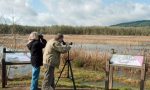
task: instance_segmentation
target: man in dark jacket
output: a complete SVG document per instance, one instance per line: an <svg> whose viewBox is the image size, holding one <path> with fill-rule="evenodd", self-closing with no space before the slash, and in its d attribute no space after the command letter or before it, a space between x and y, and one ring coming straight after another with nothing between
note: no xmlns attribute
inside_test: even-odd
<svg viewBox="0 0 150 90"><path fill-rule="evenodd" d="M29 41L27 45L28 49L30 50L31 56L32 71L32 76L31 85L31 89L29 90L38 90L38 81L40 70L40 66L42 66L43 59L43 55L42 50L45 46L47 42L43 37L42 38L40 34L39 36L37 32L32 32L29 37Z"/></svg>

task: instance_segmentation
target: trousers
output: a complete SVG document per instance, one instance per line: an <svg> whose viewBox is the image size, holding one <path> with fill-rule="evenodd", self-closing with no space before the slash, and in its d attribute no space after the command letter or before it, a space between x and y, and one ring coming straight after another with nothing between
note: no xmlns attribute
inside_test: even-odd
<svg viewBox="0 0 150 90"><path fill-rule="evenodd" d="M38 82L40 70L40 67L33 67L32 65L32 77L30 90L38 90Z"/></svg>
<svg viewBox="0 0 150 90"><path fill-rule="evenodd" d="M54 79L55 81L54 76L54 69L56 69L52 66L45 64L44 65L44 78L42 84L42 90L55 90L55 86Z"/></svg>

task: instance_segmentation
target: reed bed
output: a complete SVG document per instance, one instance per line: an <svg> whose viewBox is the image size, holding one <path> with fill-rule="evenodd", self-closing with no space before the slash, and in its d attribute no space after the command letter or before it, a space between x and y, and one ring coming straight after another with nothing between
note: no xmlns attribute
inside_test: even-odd
<svg viewBox="0 0 150 90"><path fill-rule="evenodd" d="M107 36L99 35L65 35L65 41L76 43L82 43L80 44L85 43L83 44L87 43L90 44L88 43L93 44L112 44L117 45L115 44L119 45L117 44L122 45L145 45L150 44L150 36L115 36L105 35ZM27 39L29 35L23 35L25 36L21 35L23 36L17 35L14 36L10 35L1 35L0 38L0 44L3 44L7 46L8 47L14 47L15 41L16 43L16 47L19 48L23 48L21 49L25 48L26 42L27 44ZM54 37L54 35L44 35L45 39L48 40Z"/></svg>
<svg viewBox="0 0 150 90"><path fill-rule="evenodd" d="M108 59L109 61L110 55L111 54L106 53L102 53L98 51L87 51L81 48L79 50L77 49L73 49L71 52L70 57L75 67L86 68L84 69L89 69L97 71L100 71L104 69L105 67L105 63ZM67 54L65 54L62 56L62 61L65 62L63 61L67 59Z"/></svg>

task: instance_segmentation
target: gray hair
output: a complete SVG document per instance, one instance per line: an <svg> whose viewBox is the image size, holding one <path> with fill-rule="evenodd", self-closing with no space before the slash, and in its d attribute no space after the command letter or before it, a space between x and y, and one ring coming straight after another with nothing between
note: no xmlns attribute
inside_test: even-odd
<svg viewBox="0 0 150 90"><path fill-rule="evenodd" d="M28 40L38 40L38 33L36 32L31 32L31 33L28 38Z"/></svg>

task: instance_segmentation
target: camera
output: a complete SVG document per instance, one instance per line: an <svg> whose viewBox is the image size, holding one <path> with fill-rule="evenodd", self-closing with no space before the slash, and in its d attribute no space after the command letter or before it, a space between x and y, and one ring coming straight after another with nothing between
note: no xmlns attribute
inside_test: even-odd
<svg viewBox="0 0 150 90"><path fill-rule="evenodd" d="M71 42L67 43L69 42L62 41L62 44L65 45L72 45L74 43Z"/></svg>

